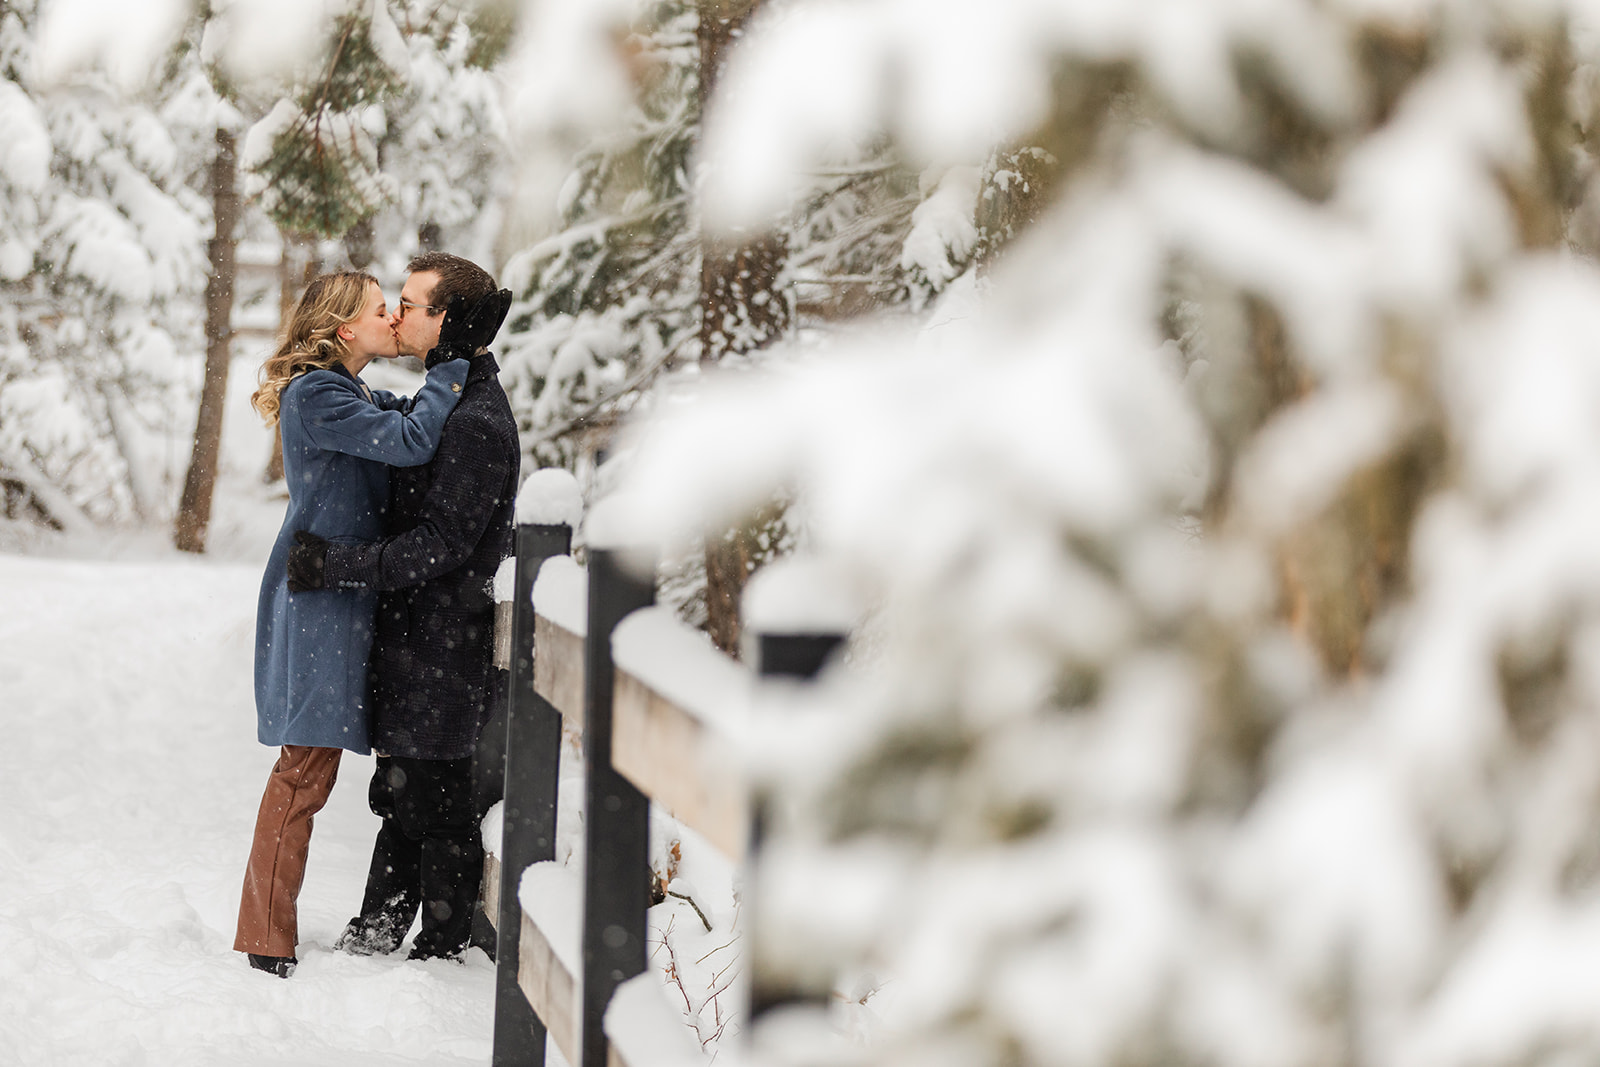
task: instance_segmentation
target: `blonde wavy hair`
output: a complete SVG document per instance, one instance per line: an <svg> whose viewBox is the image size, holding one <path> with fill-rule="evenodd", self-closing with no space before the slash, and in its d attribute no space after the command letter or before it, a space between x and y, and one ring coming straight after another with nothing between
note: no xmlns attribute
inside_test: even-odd
<svg viewBox="0 0 1600 1067"><path fill-rule="evenodd" d="M251 396L251 403L270 428L278 422L282 391L294 378L311 370L331 368L350 352L337 333L338 328L358 317L366 305L368 286L379 284L375 278L365 272L337 272L318 276L308 286L291 315L277 348L264 362L259 373L259 387Z"/></svg>

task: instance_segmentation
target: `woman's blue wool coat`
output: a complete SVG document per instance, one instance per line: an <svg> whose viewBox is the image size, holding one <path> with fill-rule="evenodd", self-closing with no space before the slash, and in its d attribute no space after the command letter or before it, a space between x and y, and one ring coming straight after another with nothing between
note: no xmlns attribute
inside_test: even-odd
<svg viewBox="0 0 1600 1067"><path fill-rule="evenodd" d="M377 594L371 590L332 589L293 594L287 588L286 561L296 530L306 530L336 543L372 541L382 536L389 499L389 467L419 465L433 458L446 419L457 402L468 371L467 360L453 360L435 366L414 399L374 389L369 401L361 383L342 366L309 372L292 380L281 393L280 414L288 510L266 566L258 606L254 676L259 740L262 744L337 747L364 755L370 751L368 728L368 670Z"/></svg>

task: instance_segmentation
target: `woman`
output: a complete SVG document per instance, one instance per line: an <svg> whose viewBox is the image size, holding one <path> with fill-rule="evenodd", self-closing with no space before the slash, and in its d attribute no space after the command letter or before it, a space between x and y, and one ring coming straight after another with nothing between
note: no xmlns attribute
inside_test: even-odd
<svg viewBox="0 0 1600 1067"><path fill-rule="evenodd" d="M372 541L382 536L390 466L415 466L430 460L469 370L465 359L436 364L413 401L366 387L356 375L374 358L394 358L397 351L381 288L371 276L354 272L324 275L312 281L293 313L281 345L264 364L252 404L269 424L281 427L285 480L290 496L285 520L269 557L258 604L255 669L258 740L282 748L261 802L243 890L234 950L247 953L252 967L287 978L296 964L297 898L303 877L313 819L333 787L342 750L368 754L366 688L377 593L361 588L298 594L287 588L286 561L297 529L334 541Z"/></svg>

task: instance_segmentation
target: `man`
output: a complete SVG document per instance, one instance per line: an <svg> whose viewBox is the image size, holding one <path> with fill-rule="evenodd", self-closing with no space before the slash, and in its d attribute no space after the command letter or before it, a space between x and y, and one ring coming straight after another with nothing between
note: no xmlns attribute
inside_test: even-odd
<svg viewBox="0 0 1600 1067"><path fill-rule="evenodd" d="M382 818L361 908L334 947L361 954L395 951L421 907L421 928L409 958L458 957L468 943L481 874L482 852L472 780L472 757L480 731L506 690L492 663L493 579L498 566L512 551L514 506L520 455L515 420L497 376L498 364L487 350L511 302L484 270L460 257L430 251L414 258L391 322L400 354L425 357L426 366L464 354L471 362L460 400L445 425L437 452L429 464L391 470L391 500L384 541L334 544L303 534L289 561L290 580L304 589L371 587L380 591L371 666L371 746L379 754L369 793L372 810Z"/></svg>

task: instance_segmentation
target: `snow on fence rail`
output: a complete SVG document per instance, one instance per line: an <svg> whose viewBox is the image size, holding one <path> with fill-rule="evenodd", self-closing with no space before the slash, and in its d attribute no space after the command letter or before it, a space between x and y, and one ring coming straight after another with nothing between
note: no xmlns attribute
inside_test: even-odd
<svg viewBox="0 0 1600 1067"><path fill-rule="evenodd" d="M511 599L510 691L500 849L486 848L484 907L496 924L497 974L493 1064L543 1065L547 1035L575 1067L658 1067L703 1061L698 1044L646 974L646 913L650 906L649 824L651 802L701 834L733 862L746 861L751 839L752 802L733 744L757 674L811 678L842 639L842 631L802 621L785 634L777 621L755 636L756 673L716 651L665 609L654 607L654 562L641 553L590 542L587 571L570 558L572 532L582 512L576 484L564 472L540 471L519 493L514 571L497 583L497 594ZM563 723L582 734L586 850L581 874L554 861Z"/></svg>

